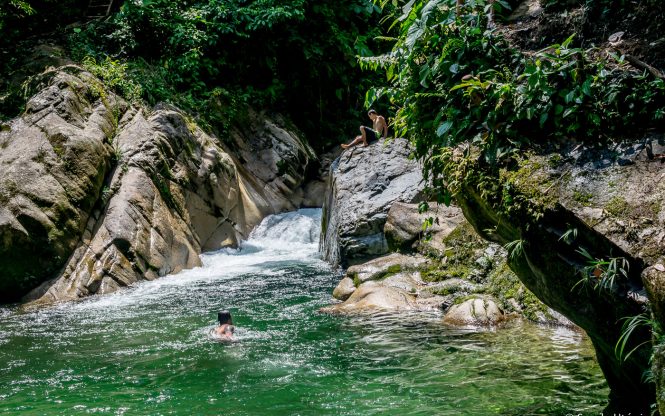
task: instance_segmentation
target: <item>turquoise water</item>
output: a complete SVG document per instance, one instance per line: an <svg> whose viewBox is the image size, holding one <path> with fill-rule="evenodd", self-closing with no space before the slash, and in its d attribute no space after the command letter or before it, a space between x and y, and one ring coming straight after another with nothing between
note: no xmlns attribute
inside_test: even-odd
<svg viewBox="0 0 665 416"><path fill-rule="evenodd" d="M316 313L318 308L331 302L330 292L340 278L316 256L320 210L305 210L268 218L241 251L226 251L203 256L204 267L142 284L117 293L26 313L8 307L0 308L0 414L223 415L451 415L600 414L608 392L587 338L573 331L525 325L495 332L454 330L441 325L439 314L383 315L372 317L333 317ZM210 334L219 308L230 308L239 327L236 344L222 344Z"/></svg>

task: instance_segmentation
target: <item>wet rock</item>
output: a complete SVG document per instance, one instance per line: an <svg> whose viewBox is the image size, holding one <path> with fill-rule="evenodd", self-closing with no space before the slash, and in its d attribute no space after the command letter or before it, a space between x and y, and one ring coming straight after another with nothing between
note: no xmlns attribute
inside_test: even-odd
<svg viewBox="0 0 665 416"><path fill-rule="evenodd" d="M415 295L412 294L402 289L391 287L378 282L369 282L360 285L346 301L340 304L321 309L322 312L329 313L362 313L391 310L392 311L406 311L415 309Z"/></svg>
<svg viewBox="0 0 665 416"><path fill-rule="evenodd" d="M408 157L411 151L407 140L397 139L387 143L377 142L366 148L356 147L345 151L331 166L329 183L324 204L321 244L321 251L325 259L335 265L357 264L388 252L388 246L384 233L384 228L390 208L394 202L415 202L420 198L422 177L420 168L417 163Z"/></svg>
<svg viewBox="0 0 665 416"><path fill-rule="evenodd" d="M233 246L267 215L300 207L307 164L314 156L310 148L276 121L258 113L251 113L252 122L248 130L233 132L227 142L234 141L237 153L228 152L218 139L205 133L177 109L167 105L159 105L149 112L130 107L90 74L75 66L68 66L43 75L39 92L28 101L25 113L0 131L0 301L15 301L37 286L26 299L47 302L67 300L98 293L107 293L142 279L150 279L200 265L199 254L204 251Z"/></svg>
<svg viewBox="0 0 665 416"><path fill-rule="evenodd" d="M454 305L447 310L442 321L448 325L461 326L491 326L496 325L505 319L505 317L502 311L494 300L490 298L475 298L467 300L460 304Z"/></svg>
<svg viewBox="0 0 665 416"><path fill-rule="evenodd" d="M333 292L333 298L343 301L347 300L353 293L357 289L352 279L348 277L344 277L336 287Z"/></svg>

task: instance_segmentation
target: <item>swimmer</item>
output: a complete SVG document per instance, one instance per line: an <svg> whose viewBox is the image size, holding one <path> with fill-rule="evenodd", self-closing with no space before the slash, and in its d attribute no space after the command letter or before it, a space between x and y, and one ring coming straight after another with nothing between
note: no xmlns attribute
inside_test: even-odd
<svg viewBox="0 0 665 416"><path fill-rule="evenodd" d="M233 334L235 330L232 319L231 313L228 311L219 311L218 316L219 326L215 330L215 334L225 339L229 340L233 340Z"/></svg>

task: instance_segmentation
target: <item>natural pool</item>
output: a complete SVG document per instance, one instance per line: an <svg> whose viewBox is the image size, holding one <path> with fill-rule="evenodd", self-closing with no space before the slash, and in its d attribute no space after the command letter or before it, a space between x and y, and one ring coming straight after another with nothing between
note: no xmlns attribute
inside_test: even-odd
<svg viewBox="0 0 665 416"><path fill-rule="evenodd" d="M354 415L459 415L600 414L608 392L587 337L571 330L524 325L495 332L455 330L441 326L439 314L383 315L370 318L332 317L315 312L331 301L330 293L340 277L317 257L320 210L304 210L267 218L240 251L225 251L203 256L204 267L138 285L122 292L26 313L8 307L0 308L0 414L141 414L308 415L331 414ZM230 308L239 327L237 344L227 345L215 341L210 335L218 308Z"/></svg>

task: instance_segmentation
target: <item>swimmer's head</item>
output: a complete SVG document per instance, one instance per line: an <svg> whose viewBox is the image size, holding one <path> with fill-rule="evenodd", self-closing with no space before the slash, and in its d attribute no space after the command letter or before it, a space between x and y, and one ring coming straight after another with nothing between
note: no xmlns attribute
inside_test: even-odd
<svg viewBox="0 0 665 416"><path fill-rule="evenodd" d="M226 311L222 311L218 312L218 320L220 325L227 324L233 325L232 318L231 314L230 312L225 310Z"/></svg>

